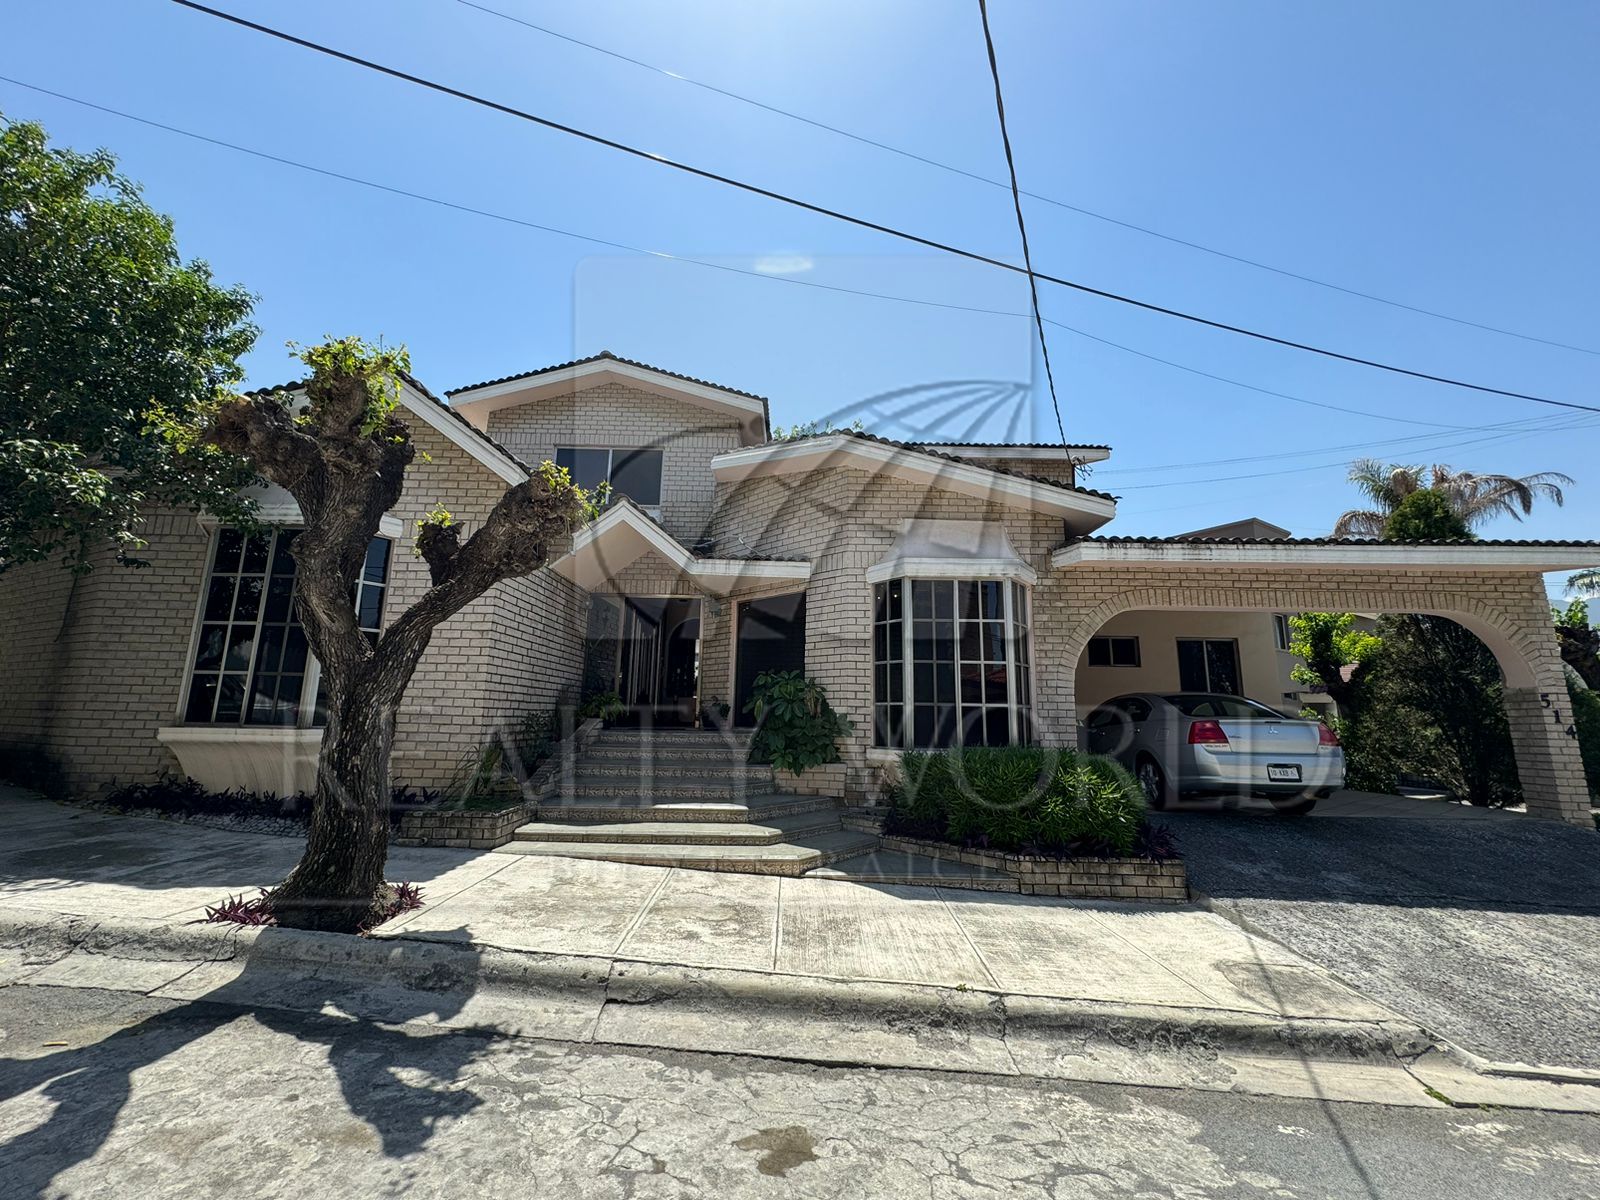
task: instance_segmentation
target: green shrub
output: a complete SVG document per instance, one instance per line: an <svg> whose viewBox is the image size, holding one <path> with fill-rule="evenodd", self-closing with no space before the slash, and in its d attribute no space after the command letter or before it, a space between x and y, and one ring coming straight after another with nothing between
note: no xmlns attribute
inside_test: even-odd
<svg viewBox="0 0 1600 1200"><path fill-rule="evenodd" d="M1073 751L1033 747L973 748L940 752L908 751L901 756L901 775L890 795L889 832L998 849L1040 853L1127 855L1144 846L1161 844L1144 825L1144 798L1134 778L1114 761Z"/></svg>
<svg viewBox="0 0 1600 1200"><path fill-rule="evenodd" d="M613 721L626 714L627 708L620 696L613 692L607 692L590 696L583 703L577 715L582 719L592 719L597 718L607 722Z"/></svg>
<svg viewBox="0 0 1600 1200"><path fill-rule="evenodd" d="M758 726L751 748L751 760L769 763L778 768L799 773L817 765L839 761L838 740L850 734L853 724L831 708L821 685L798 671L762 673L754 682L752 697L744 709L756 717Z"/></svg>

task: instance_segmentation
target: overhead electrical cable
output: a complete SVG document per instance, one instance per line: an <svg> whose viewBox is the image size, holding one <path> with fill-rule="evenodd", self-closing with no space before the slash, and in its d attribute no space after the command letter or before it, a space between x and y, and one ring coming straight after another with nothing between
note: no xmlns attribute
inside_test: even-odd
<svg viewBox="0 0 1600 1200"><path fill-rule="evenodd" d="M1018 274L1028 274L1026 268L1007 261L847 213L652 152L429 79L419 76L190 0L171 0L172 3L259 33L445 95L650 162L900 240ZM1581 411L1600 412L1599 407L1486 385L1394 365L1284 338L1150 302L1036 270L1037 278L1078 292L1256 340L1386 372L1486 394Z"/></svg>
<svg viewBox="0 0 1600 1200"><path fill-rule="evenodd" d="M996 188L1007 189L1006 182L735 92L488 6L469 0L456 0L464 6L685 84L898 156ZM1068 211L1222 259L1401 310L1500 335L1600 357L1600 350L1516 331L1385 297L1223 250L1025 189L1023 196Z"/></svg>

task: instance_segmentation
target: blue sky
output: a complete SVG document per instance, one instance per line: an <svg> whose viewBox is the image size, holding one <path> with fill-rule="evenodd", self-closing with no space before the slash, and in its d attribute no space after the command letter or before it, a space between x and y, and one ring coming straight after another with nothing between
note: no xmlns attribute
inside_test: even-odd
<svg viewBox="0 0 1600 1200"><path fill-rule="evenodd" d="M779 423L850 412L887 390L974 378L1032 382L1021 410L869 420L887 435L1053 438L1054 427L1017 279L637 161L263 38L158 0L14 0L0 74L150 119L451 203L732 269L637 254L374 190L234 153L0 81L0 112L43 122L61 144L112 147L155 205L174 216L183 250L260 295L252 381L268 384L294 373L282 343L350 331L409 343L418 375L437 391L603 349L768 395ZM995 1L991 8L1019 174L1027 191L1349 288L1494 326L1600 350L1600 239L1597 235L1600 10L1584 3L1180 4ZM1252 514L1317 535L1353 500L1342 466L1356 453L1516 473L1553 468L1578 479L1566 506L1485 530L1499 536L1594 537L1600 508L1600 418L1386 376L1046 287L1049 339L1068 437L1116 448L1090 482L1123 496L1116 533L1168 533ZM218 0L232 11L686 161L988 254L1021 261L1009 193L683 84L449 0ZM484 5L993 179L1005 171L975 0L534 4L531 0L480 0ZM1345 295L1028 199L1035 265L1087 283L1353 354L1581 403L1600 404L1600 356L1503 336ZM1208 373L1366 416L1276 398L1140 357L1108 342ZM934 302L915 305L833 290L839 287Z"/></svg>

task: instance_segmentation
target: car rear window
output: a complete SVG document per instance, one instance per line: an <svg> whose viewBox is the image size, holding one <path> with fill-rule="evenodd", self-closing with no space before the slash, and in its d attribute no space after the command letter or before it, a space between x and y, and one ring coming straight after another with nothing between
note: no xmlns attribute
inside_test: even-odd
<svg viewBox="0 0 1600 1200"><path fill-rule="evenodd" d="M1200 718L1231 719L1290 719L1285 714L1241 697L1215 694L1170 694L1163 698L1186 716Z"/></svg>

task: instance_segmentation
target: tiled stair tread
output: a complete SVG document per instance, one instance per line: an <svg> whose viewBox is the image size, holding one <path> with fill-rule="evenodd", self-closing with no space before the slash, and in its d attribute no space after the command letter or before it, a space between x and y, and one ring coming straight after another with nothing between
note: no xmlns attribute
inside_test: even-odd
<svg viewBox="0 0 1600 1200"><path fill-rule="evenodd" d="M714 731L686 730L657 730L647 733L614 730L598 733L590 742L590 746L672 746L740 748L747 751L752 739L748 733L730 736Z"/></svg>
<svg viewBox="0 0 1600 1200"><path fill-rule="evenodd" d="M769 767L752 765L741 761L706 759L680 760L657 758L628 758L604 759L587 756L575 768L578 776L666 778L697 777L727 778L732 777L756 778L771 782L772 773Z"/></svg>
<svg viewBox="0 0 1600 1200"><path fill-rule="evenodd" d="M641 793L637 792L599 797L557 795L541 800L539 806L540 811L565 808L597 808L647 810L653 808L668 808L677 810L700 807L724 811L737 809L755 812L765 809L799 806L819 808L838 807L839 801L833 798L752 790L737 800L722 795L699 802L692 797L663 799L656 793Z"/></svg>
<svg viewBox="0 0 1600 1200"><path fill-rule="evenodd" d="M703 744L640 743L595 743L591 744L580 752L583 757L635 760L646 757L682 759L687 761L703 759L723 759L731 761L748 761L749 746L707 743Z"/></svg>
<svg viewBox="0 0 1600 1200"><path fill-rule="evenodd" d="M517 840L551 843L591 842L737 844L764 845L814 833L837 831L841 827L838 812L825 810L745 823L719 822L653 822L649 821L614 823L554 821L535 821L518 828L513 836Z"/></svg>
<svg viewBox="0 0 1600 1200"><path fill-rule="evenodd" d="M1019 888L1015 878L1002 872L970 864L940 860L916 854L878 848L852 858L842 859L806 872L804 877L874 883L893 883L1004 891L1015 891Z"/></svg>
<svg viewBox="0 0 1600 1200"><path fill-rule="evenodd" d="M763 777L759 774L691 775L662 776L654 779L641 779L625 774L593 774L581 765L572 779L575 788L625 786L629 784L650 786L655 789L697 789L724 791L742 787L748 791L770 792L774 789L771 776Z"/></svg>
<svg viewBox="0 0 1600 1200"><path fill-rule="evenodd" d="M830 798L793 795L770 795L750 798L744 803L721 803L703 800L664 801L653 796L553 798L541 801L536 814L543 819L602 822L641 822L646 821L743 823L750 819L764 821L783 815L830 812L836 814L841 810L838 801Z"/></svg>
<svg viewBox="0 0 1600 1200"><path fill-rule="evenodd" d="M495 849L495 853L595 859L645 865L693 867L703 869L798 875L809 868L856 856L876 845L876 837L844 831L797 836L794 840L770 845L728 845L714 846L661 843L554 843L513 841Z"/></svg>

